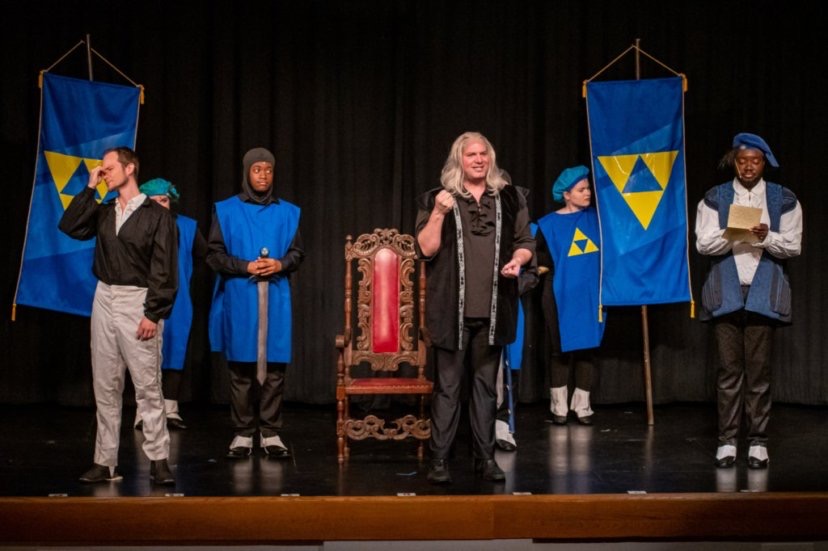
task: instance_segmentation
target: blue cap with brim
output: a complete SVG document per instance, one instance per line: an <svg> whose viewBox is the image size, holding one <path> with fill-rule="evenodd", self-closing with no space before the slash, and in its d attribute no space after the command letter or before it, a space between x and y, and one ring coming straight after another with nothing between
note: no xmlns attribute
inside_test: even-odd
<svg viewBox="0 0 828 551"><path fill-rule="evenodd" d="M761 151L771 167L778 168L779 165L770 148L766 142L759 136L751 133L740 133L733 137L732 147L735 149L755 149Z"/></svg>
<svg viewBox="0 0 828 551"><path fill-rule="evenodd" d="M589 175L589 169L585 166L579 165L563 170L554 183L552 189L552 195L554 200L559 202L563 201L563 193L570 190L572 187Z"/></svg>
<svg viewBox="0 0 828 551"><path fill-rule="evenodd" d="M149 197L163 195L168 196L171 200L176 201L181 196L173 184L167 180L160 178L156 178L146 182L140 186L139 191Z"/></svg>

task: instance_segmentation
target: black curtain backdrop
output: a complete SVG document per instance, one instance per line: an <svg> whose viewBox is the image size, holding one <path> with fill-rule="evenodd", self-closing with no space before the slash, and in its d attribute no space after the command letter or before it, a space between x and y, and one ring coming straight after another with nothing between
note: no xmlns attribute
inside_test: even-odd
<svg viewBox="0 0 828 551"><path fill-rule="evenodd" d="M386 226L413 231L415 195L438 184L439 173L453 139L465 130L482 131L495 144L499 164L510 172L515 183L529 188L531 213L537 218L553 208L549 188L562 168L589 161L583 83L640 37L642 49L689 77L685 119L692 276L697 297L707 262L694 252L692 232L696 205L706 189L731 177L715 168L735 132L748 131L764 135L783 167L766 176L795 190L806 212L804 254L789 264L794 294L794 325L777 331L773 371L775 400L804 404L828 403L823 337L828 298L822 274L826 223L818 210L827 198L823 178L828 122L824 12L816 3L598 0L503 1L387 0L341 1L45 1L18 4L5 20L0 38L0 154L5 212L2 275L2 361L0 365L0 403L54 402L69 405L91 405L88 319L19 306L16 323L10 320L34 172L39 106L38 74L89 33L93 47L147 90L141 111L137 149L142 160L141 181L159 176L172 180L183 193L179 211L197 219L204 234L209 228L212 204L239 191L242 153L255 145L273 149L277 159L275 183L279 195L303 207L301 228L308 255L293 282L295 302L295 351L285 392L288 400L314 404L334 402L335 336L343 327L343 238ZM688 304L649 307L655 402L712 400L716 353L709 327L688 317ZM640 308L611 308L594 398L597 403L644 401ZM221 360L209 352L205 328L212 277L204 267L194 278L196 314L183 400L225 402L226 374ZM542 355L524 373L520 399L528 401L544 398L544 367ZM80 48L54 69L57 74L86 78L86 57ZM600 78L633 79L634 56L628 55ZM96 59L95 80L125 83L115 72ZM667 76L665 69L642 57L642 78Z"/></svg>

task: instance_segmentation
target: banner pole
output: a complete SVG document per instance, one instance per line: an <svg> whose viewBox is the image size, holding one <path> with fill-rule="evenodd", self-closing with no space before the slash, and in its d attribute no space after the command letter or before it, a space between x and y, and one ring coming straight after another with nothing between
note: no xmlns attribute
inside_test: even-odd
<svg viewBox="0 0 828 551"><path fill-rule="evenodd" d="M647 421L649 426L654 425L654 419L652 391L652 376L649 337L648 310L647 305L641 305L641 317L643 341L643 361L645 392L646 401ZM635 44L635 74L636 80L640 80L641 76L640 67L640 39L636 37Z"/></svg>
<svg viewBox="0 0 828 551"><path fill-rule="evenodd" d="M88 69L89 81L93 81L92 57L91 54L91 41L90 34L87 33L86 36L87 61L88 65Z"/></svg>

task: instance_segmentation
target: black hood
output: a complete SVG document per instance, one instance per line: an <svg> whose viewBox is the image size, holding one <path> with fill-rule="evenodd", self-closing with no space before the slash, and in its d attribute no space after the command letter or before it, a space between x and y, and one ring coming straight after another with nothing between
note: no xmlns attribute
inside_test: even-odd
<svg viewBox="0 0 828 551"><path fill-rule="evenodd" d="M275 159L272 153L268 150L264 148L255 148L248 151L243 158L243 167L242 190L243 194L251 201L257 203L266 205L273 201L272 195L274 186L272 186L266 191L261 193L254 190L250 184L248 178L249 172L252 165L258 162L267 162L275 167Z"/></svg>

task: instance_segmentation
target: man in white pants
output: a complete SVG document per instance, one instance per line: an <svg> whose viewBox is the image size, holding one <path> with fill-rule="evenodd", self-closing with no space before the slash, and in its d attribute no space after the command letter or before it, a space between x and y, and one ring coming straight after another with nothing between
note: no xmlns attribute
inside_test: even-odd
<svg viewBox="0 0 828 551"><path fill-rule="evenodd" d="M139 161L135 152L125 146L105 151L101 166L91 169L87 188L74 197L60 221L60 229L69 236L82 240L96 238L93 272L98 280L91 316L91 348L94 390L97 409L97 433L93 466L79 478L82 483L94 483L121 480L117 468L125 369L129 370L135 389L139 415L144 421L144 451L150 460L151 480L157 484L171 485L175 482L167 461L169 456L169 435L166 425L160 375L163 320L170 315L178 284L176 224L168 211L139 192L137 181ZM116 200L100 204L96 200L96 188L102 183L119 194Z"/></svg>

